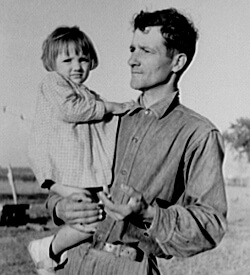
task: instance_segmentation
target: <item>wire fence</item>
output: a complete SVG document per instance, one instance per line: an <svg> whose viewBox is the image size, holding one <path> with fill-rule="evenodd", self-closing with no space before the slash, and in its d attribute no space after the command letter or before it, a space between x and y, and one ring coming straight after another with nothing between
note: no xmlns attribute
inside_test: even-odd
<svg viewBox="0 0 250 275"><path fill-rule="evenodd" d="M13 106L1 105L0 106L0 111L1 109L0 113L12 116L17 118L21 120L22 121L30 123L32 123L33 120L25 115L24 113L19 111L15 108Z"/></svg>

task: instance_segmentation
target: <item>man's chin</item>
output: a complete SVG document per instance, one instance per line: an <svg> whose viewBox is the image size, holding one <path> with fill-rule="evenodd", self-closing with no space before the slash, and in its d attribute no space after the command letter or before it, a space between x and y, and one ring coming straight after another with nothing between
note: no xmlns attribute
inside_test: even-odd
<svg viewBox="0 0 250 275"><path fill-rule="evenodd" d="M141 85L137 84L139 83L130 82L130 87L135 90L141 90L142 89Z"/></svg>

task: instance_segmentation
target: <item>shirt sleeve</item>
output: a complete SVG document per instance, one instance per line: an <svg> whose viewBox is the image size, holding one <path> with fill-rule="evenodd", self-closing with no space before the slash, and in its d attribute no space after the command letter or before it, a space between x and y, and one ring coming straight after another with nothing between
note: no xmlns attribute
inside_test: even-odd
<svg viewBox="0 0 250 275"><path fill-rule="evenodd" d="M211 249L219 244L227 228L226 216L227 210L224 181L222 173L223 151L223 144L221 135L216 131L212 131L196 146L190 151L185 160L185 165L186 189L183 195L179 199L177 204L171 206L166 209L156 206L156 214L150 227L147 231L150 236L155 239L165 255L169 255L179 257L186 257L197 254L203 251Z"/></svg>
<svg viewBox="0 0 250 275"><path fill-rule="evenodd" d="M55 210L56 212L56 205L59 201L63 199L64 198L54 192L50 191L46 202L46 207L48 210L55 225L60 226L64 224L64 222L60 219L57 216Z"/></svg>
<svg viewBox="0 0 250 275"><path fill-rule="evenodd" d="M45 97L49 102L60 119L70 123L85 122L96 120L100 120L104 117L105 111L104 102L95 96L95 94L90 92L87 87L83 86L78 87L57 73L55 72L51 72L45 78L41 85L41 90Z"/></svg>

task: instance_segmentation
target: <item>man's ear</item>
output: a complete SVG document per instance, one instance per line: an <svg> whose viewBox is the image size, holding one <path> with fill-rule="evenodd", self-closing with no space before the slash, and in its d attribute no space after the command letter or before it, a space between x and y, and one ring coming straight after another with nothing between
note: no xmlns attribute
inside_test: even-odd
<svg viewBox="0 0 250 275"><path fill-rule="evenodd" d="M172 72L175 73L177 73L183 69L187 61L187 57L186 54L182 53L179 53L174 56L172 64L173 64Z"/></svg>

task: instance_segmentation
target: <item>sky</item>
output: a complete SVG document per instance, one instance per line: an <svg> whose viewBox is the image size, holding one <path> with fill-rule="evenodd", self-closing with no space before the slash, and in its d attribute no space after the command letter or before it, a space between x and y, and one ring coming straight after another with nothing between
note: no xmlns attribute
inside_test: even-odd
<svg viewBox="0 0 250 275"><path fill-rule="evenodd" d="M199 31L199 40L195 58L187 72L183 76L180 83L181 100L183 104L207 117L222 131L226 130L237 118L250 116L250 0L244 0L127 0L0 0L0 165L28 166L27 149L28 139L35 110L37 87L46 72L41 63L41 46L45 38L57 27L61 25L78 26L90 36L96 48L100 62L98 68L93 71L85 84L109 100L120 102L137 98L140 93L129 88L130 72L127 62L129 55L129 48L132 36L131 22L133 15L143 9L151 11L164 8L175 7L183 13L191 17Z"/></svg>

